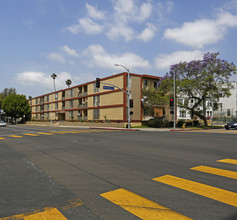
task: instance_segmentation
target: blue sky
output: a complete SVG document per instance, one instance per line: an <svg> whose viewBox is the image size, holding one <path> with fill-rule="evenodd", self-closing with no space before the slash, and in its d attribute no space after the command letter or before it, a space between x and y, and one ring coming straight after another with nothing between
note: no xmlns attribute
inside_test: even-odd
<svg viewBox="0 0 237 220"><path fill-rule="evenodd" d="M130 72L141 74L150 74L163 77L171 65L183 61L188 61L201 58L205 52L220 52L219 57L237 65L237 0L109 0L0 0L0 25L1 29L0 40L0 92L5 88L15 87L18 93L33 97L50 92L53 88L52 73L57 73L56 86L57 90L66 88L65 80L71 79L73 86L93 80L97 77L104 77L125 71L122 67L114 67L115 62L130 68Z"/></svg>

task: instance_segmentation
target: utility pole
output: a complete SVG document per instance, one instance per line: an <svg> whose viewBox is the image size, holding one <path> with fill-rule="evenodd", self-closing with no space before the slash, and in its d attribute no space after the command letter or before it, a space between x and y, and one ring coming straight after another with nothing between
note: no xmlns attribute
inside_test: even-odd
<svg viewBox="0 0 237 220"><path fill-rule="evenodd" d="M124 70L125 68L128 74L127 92L126 91L127 97L127 111L128 125L128 129L132 128L131 127L131 120L130 107L131 91L130 92L131 82L129 69L124 66L119 64L115 64L115 66L120 66L124 68Z"/></svg>

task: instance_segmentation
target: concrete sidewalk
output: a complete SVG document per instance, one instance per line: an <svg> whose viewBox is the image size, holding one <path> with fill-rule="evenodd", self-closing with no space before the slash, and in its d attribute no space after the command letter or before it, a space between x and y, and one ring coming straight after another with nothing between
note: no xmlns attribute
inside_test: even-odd
<svg viewBox="0 0 237 220"><path fill-rule="evenodd" d="M86 123L68 122L56 122L52 123L48 122L26 122L28 123L21 125L24 126L41 126L50 127L73 128L78 127L76 128L93 129L99 129L114 130L133 131L171 131L172 128L133 128L129 129L124 127L122 123ZM181 130L182 129L177 129L177 131Z"/></svg>

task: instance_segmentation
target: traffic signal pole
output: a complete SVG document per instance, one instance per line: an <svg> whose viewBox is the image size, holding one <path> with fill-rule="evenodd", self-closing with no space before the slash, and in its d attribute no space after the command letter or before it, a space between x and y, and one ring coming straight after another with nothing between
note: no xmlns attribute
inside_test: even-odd
<svg viewBox="0 0 237 220"><path fill-rule="evenodd" d="M176 106L175 102L176 104L175 99L175 91L176 93L175 88L175 71L174 73L174 77L173 75L174 79L173 78L174 82L174 117L173 115L174 119L174 123L173 128L176 129Z"/></svg>
<svg viewBox="0 0 237 220"><path fill-rule="evenodd" d="M132 128L131 127L131 116L130 111L131 107L130 104L131 94L130 89L131 85L130 76L129 69L126 68L128 75L128 82L127 91L126 91L115 85L110 83L105 83L100 81L100 78L96 78L96 87L99 88L100 88L100 84L111 85L117 88L123 92L126 93L127 97L127 104L128 108L127 106L128 110L127 112L128 122L128 129Z"/></svg>

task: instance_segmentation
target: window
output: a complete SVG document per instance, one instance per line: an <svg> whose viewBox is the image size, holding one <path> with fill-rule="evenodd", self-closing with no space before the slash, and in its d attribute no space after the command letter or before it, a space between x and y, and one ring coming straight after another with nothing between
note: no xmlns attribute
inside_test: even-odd
<svg viewBox="0 0 237 220"><path fill-rule="evenodd" d="M97 96L93 96L93 106L99 106L100 100L100 96L99 95Z"/></svg>
<svg viewBox="0 0 237 220"><path fill-rule="evenodd" d="M93 91L95 92L99 92L100 90L101 89L96 87L96 83L93 83Z"/></svg>
<svg viewBox="0 0 237 220"><path fill-rule="evenodd" d="M155 80L154 85L154 89L157 90L158 88L158 84Z"/></svg>
<svg viewBox="0 0 237 220"><path fill-rule="evenodd" d="M207 111L206 114L207 112L206 116L208 117L212 117L212 111Z"/></svg>
<svg viewBox="0 0 237 220"><path fill-rule="evenodd" d="M37 105L38 103L38 99L36 97L35 101Z"/></svg>
<svg viewBox="0 0 237 220"><path fill-rule="evenodd" d="M184 110L180 110L180 117L181 117L185 118L186 116L186 111Z"/></svg>
<svg viewBox="0 0 237 220"><path fill-rule="evenodd" d="M69 92L69 96L72 97L73 97L73 90L72 88Z"/></svg>
<svg viewBox="0 0 237 220"><path fill-rule="evenodd" d="M69 111L69 118L72 119L73 119L73 111Z"/></svg>
<svg viewBox="0 0 237 220"><path fill-rule="evenodd" d="M55 112L55 117L58 117L58 112Z"/></svg>
<svg viewBox="0 0 237 220"><path fill-rule="evenodd" d="M36 106L35 109L36 113L38 110L38 106Z"/></svg>
<svg viewBox="0 0 237 220"><path fill-rule="evenodd" d="M55 103L55 110L58 110L58 103Z"/></svg>
<svg viewBox="0 0 237 220"><path fill-rule="evenodd" d="M100 110L98 107L97 109L93 109L93 119L99 119L100 117Z"/></svg>
<svg viewBox="0 0 237 220"><path fill-rule="evenodd" d="M231 116L231 114L230 109L227 109L227 116Z"/></svg>
<svg viewBox="0 0 237 220"><path fill-rule="evenodd" d="M47 95L47 102L49 102L49 95Z"/></svg>
<svg viewBox="0 0 237 220"><path fill-rule="evenodd" d="M144 80L144 87L147 87L148 83L148 81L146 80Z"/></svg>
<svg viewBox="0 0 237 220"><path fill-rule="evenodd" d="M69 108L73 108L73 100L70 100L69 103Z"/></svg>
<svg viewBox="0 0 237 220"><path fill-rule="evenodd" d="M55 100L58 100L58 93L55 93Z"/></svg>

